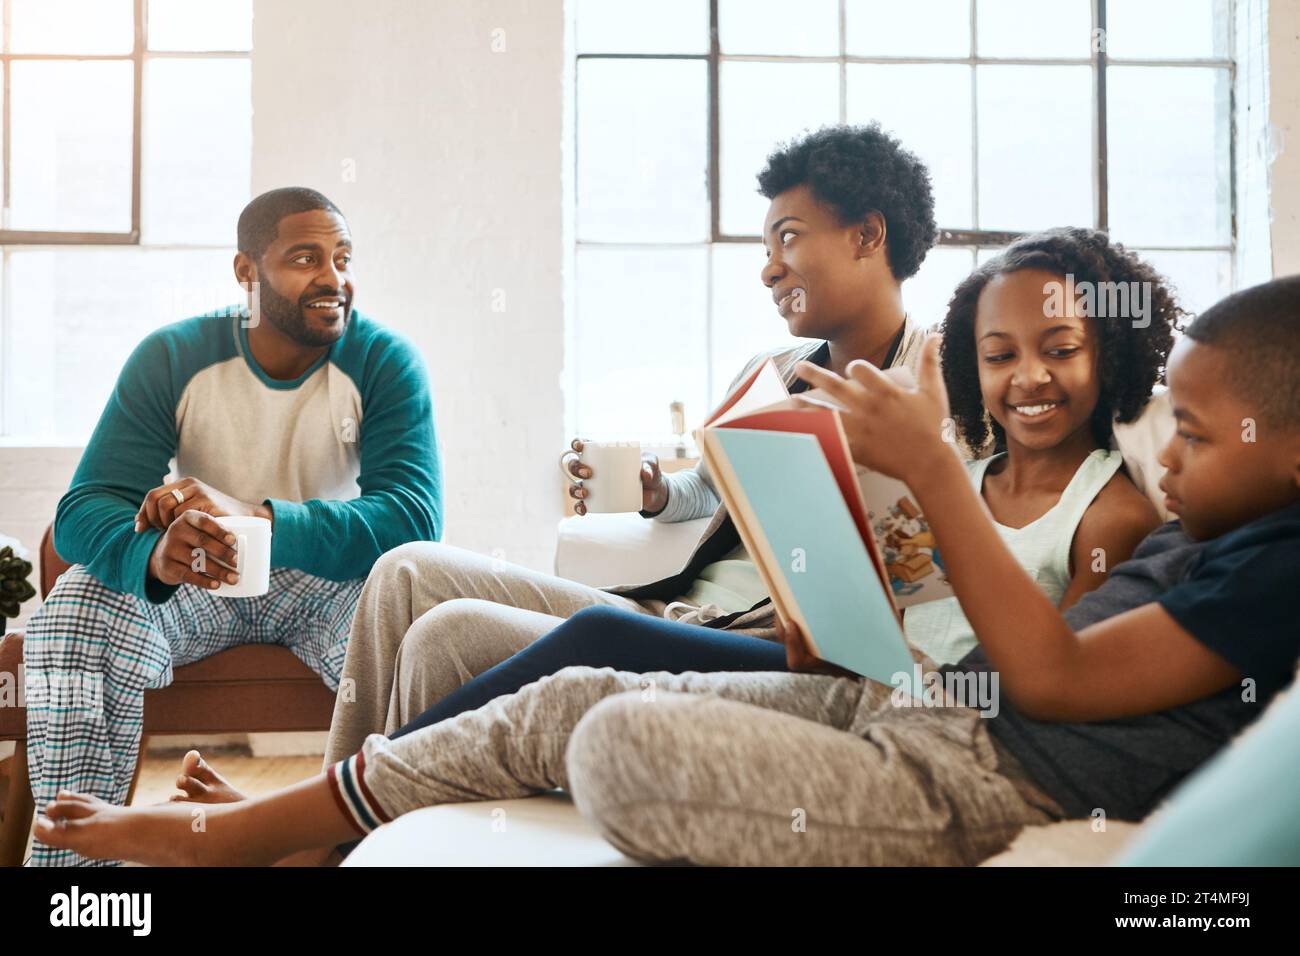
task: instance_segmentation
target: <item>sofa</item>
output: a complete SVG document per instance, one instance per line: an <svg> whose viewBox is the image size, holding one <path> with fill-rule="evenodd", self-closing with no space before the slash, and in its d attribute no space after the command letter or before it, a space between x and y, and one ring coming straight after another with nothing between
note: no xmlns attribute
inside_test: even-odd
<svg viewBox="0 0 1300 956"><path fill-rule="evenodd" d="M615 866L636 864L601 838L577 811L566 795L556 792L529 798L429 807L401 817L369 835L346 859L344 866ZM596 586L655 579L679 570L709 519L672 524L647 521L633 513L564 518L559 525L554 569L558 575ZM1090 821L1072 821L1026 830L1006 852L986 862L986 866L1050 865L1101 865L1115 859L1139 828L1133 824L1109 821L1103 830L1095 830Z"/></svg>

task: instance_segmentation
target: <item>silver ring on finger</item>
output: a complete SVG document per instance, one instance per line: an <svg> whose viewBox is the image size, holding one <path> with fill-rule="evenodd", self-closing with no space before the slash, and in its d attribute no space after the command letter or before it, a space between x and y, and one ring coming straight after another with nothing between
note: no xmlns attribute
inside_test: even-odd
<svg viewBox="0 0 1300 956"><path fill-rule="evenodd" d="M179 488L173 488L169 492L179 505L185 503L185 497Z"/></svg>

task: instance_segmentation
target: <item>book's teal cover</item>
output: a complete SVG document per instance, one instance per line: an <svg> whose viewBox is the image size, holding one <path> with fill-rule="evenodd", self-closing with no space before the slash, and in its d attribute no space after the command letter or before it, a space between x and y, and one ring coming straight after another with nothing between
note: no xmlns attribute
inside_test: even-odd
<svg viewBox="0 0 1300 956"><path fill-rule="evenodd" d="M910 678L914 663L882 583L816 438L809 434L728 428L713 429L752 510L808 626L809 634L821 658L890 686L904 683L896 675Z"/></svg>

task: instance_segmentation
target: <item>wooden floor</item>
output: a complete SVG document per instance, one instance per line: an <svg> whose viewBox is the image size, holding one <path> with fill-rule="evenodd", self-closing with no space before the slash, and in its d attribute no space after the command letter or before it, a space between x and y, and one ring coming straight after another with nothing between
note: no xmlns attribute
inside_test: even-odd
<svg viewBox="0 0 1300 956"><path fill-rule="evenodd" d="M266 757L255 758L240 750L218 750L204 753L205 759L237 788L250 796L277 790L322 772L323 756ZM178 750L173 753L151 753L145 759L133 804L152 804L166 801L176 790L174 784L185 751Z"/></svg>
<svg viewBox="0 0 1300 956"><path fill-rule="evenodd" d="M225 749L204 752L204 758L236 787L249 796L271 792L321 773L323 756L309 756L251 757L246 750ZM145 805L166 802L171 795L179 792L174 785L185 750L151 753L145 758L133 805ZM28 856L32 850L29 836Z"/></svg>

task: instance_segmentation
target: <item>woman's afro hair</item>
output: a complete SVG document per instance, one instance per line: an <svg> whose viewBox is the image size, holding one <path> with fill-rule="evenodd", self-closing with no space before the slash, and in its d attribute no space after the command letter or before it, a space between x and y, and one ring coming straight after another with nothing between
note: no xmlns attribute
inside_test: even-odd
<svg viewBox="0 0 1300 956"><path fill-rule="evenodd" d="M769 200L796 186L807 184L816 198L834 208L842 224L863 222L870 211L879 211L886 223L886 246L891 272L900 283L916 273L937 236L930 173L923 162L874 122L866 126L842 125L825 127L777 147L758 176L759 192Z"/></svg>

